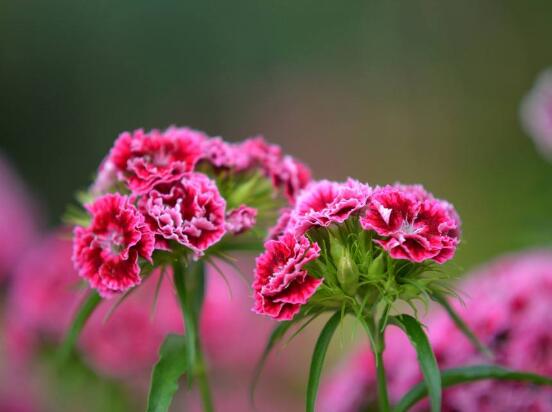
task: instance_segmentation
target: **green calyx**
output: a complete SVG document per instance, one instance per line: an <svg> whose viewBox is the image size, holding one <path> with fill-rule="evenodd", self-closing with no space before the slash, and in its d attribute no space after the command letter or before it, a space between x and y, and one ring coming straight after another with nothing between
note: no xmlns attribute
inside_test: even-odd
<svg viewBox="0 0 552 412"><path fill-rule="evenodd" d="M400 299L415 308L414 301L418 300L426 304L433 293L453 294L445 282L448 278L432 261L417 263L404 260L396 260L374 242L375 234L363 229L357 219L350 219L344 223L324 228L314 228L308 231L307 236L321 247L320 257L306 266L308 271L312 276L325 279L316 294L309 301L310 311L340 308L356 313L360 310L369 310L381 304L390 307Z"/></svg>

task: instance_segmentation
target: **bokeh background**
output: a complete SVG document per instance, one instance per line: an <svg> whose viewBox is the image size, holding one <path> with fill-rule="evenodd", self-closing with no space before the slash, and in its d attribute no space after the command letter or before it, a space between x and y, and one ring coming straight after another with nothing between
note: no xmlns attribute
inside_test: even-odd
<svg viewBox="0 0 552 412"><path fill-rule="evenodd" d="M36 196L45 224L54 227L77 189L85 187L119 131L184 124L233 141L259 133L309 164L318 178L342 179L352 176L373 184L422 182L429 190L455 204L463 220L464 241L450 270L457 275L501 253L549 243L552 226L552 165L540 156L519 125L519 102L541 70L552 64L552 3L548 1L348 1L167 1L3 1L0 5L0 150L10 159Z"/></svg>

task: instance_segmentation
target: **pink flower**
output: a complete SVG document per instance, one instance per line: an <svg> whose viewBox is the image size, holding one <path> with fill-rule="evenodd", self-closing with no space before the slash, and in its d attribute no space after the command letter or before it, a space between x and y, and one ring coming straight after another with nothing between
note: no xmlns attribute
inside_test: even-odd
<svg viewBox="0 0 552 412"><path fill-rule="evenodd" d="M246 205L240 205L239 207L231 210L227 213L226 218L226 230L232 234L237 235L245 232L251 229L256 224L257 210Z"/></svg>
<svg viewBox="0 0 552 412"><path fill-rule="evenodd" d="M159 183L174 181L179 179L186 173L192 171L203 154L203 145L207 137L202 133L191 129L172 127L163 132L155 130L146 133L142 130L138 130L132 133L125 132L120 135L110 153L109 161L113 163L118 171L120 176L134 193L139 194L146 193Z"/></svg>
<svg viewBox="0 0 552 412"><path fill-rule="evenodd" d="M276 223L269 231L268 235L267 240L276 240L286 232L288 231L291 223L291 219L292 209L288 207L287 208L283 208L279 211L279 215L278 219Z"/></svg>
<svg viewBox="0 0 552 412"><path fill-rule="evenodd" d="M146 224L144 217L129 201L127 197L116 194L109 194L99 198L86 208L92 216L90 227L75 227L74 235L73 260L79 275L87 279L91 287L96 288L102 296L108 297L126 290L140 283L140 267L138 261L139 256L151 262L154 245L154 236Z"/></svg>
<svg viewBox="0 0 552 412"><path fill-rule="evenodd" d="M296 205L292 213L290 226L298 233L303 233L315 226L326 227L334 223L342 223L349 218L352 214L357 212L364 208L372 190L369 186L352 179L348 179L345 183L340 183L322 180L312 184L299 195Z"/></svg>
<svg viewBox="0 0 552 412"><path fill-rule="evenodd" d="M186 175L178 181L168 184L158 184L145 196L139 200L139 207L147 217L151 227L155 234L165 240L174 240L194 251L197 257L202 255L205 250L220 240L226 232L225 223L225 214L226 202L221 196L215 183L206 176L200 173L191 173Z"/></svg>
<svg viewBox="0 0 552 412"><path fill-rule="evenodd" d="M90 192L94 198L110 192L114 188L118 181L118 172L116 167L114 163L110 160L109 156L104 159L100 165L96 178L90 188Z"/></svg>
<svg viewBox="0 0 552 412"><path fill-rule="evenodd" d="M296 237L288 232L277 240L270 240L265 243L265 252L257 258L256 263L255 277L253 285L255 303L254 311L259 314L264 314L279 320L290 320L299 312L301 307L315 292L323 280L310 276L305 269L305 265L319 257L321 248L315 243L311 244L305 236Z"/></svg>
<svg viewBox="0 0 552 412"><path fill-rule="evenodd" d="M269 170L274 186L278 188L283 187L288 200L293 204L298 193L308 185L311 180L311 171L307 166L290 156L285 156L281 161L271 165Z"/></svg>
<svg viewBox="0 0 552 412"><path fill-rule="evenodd" d="M432 259L440 264L452 258L459 242L459 221L458 216L450 204L428 196L425 200L419 197L420 191L405 190L405 187L397 187L387 186L375 190L368 202L366 212L361 218L361 225L366 230L373 230L384 238L374 241L388 252L393 258L421 262Z"/></svg>
<svg viewBox="0 0 552 412"><path fill-rule="evenodd" d="M0 280L11 274L17 261L36 237L37 225L37 218L34 208L34 203L26 188L9 163L0 153L0 266Z"/></svg>
<svg viewBox="0 0 552 412"><path fill-rule="evenodd" d="M522 123L526 131L533 139L535 143L542 153L549 157L552 155L552 70L548 69L539 76L533 88L524 99L521 106L521 117Z"/></svg>
<svg viewBox="0 0 552 412"><path fill-rule="evenodd" d="M275 164L279 163L283 156L281 148L277 145L269 144L261 135L256 137L247 139L239 145L239 150L246 154L248 161L246 168L257 167L259 166L267 172L273 168Z"/></svg>

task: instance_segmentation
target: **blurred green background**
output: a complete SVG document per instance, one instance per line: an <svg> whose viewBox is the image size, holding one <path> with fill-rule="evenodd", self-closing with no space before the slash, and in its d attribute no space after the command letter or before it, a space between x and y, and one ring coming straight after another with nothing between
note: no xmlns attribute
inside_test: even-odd
<svg viewBox="0 0 552 412"><path fill-rule="evenodd" d="M464 240L456 265L467 268L501 252L546 242L552 229L552 166L542 159L519 127L518 104L539 71L552 63L552 2L548 1L322 1L117 1L5 1L0 2L0 41L1 149L8 153L39 199L51 224L56 223L76 189L84 187L119 132L130 129L187 125L233 140L260 133L311 165L316 176L337 179L353 176L371 183L419 182L456 205L464 221Z"/></svg>

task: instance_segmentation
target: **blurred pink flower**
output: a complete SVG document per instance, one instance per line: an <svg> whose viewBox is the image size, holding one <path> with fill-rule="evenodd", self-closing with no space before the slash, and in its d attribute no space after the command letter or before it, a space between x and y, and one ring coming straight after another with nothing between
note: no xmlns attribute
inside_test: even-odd
<svg viewBox="0 0 552 412"><path fill-rule="evenodd" d="M528 134L533 138L534 142L540 150L542 154L550 158L552 155L552 69L549 69L540 74L533 87L522 102L520 112L523 126Z"/></svg>
<svg viewBox="0 0 552 412"><path fill-rule="evenodd" d="M155 234L166 240L175 240L179 243L191 249L198 256L202 255L205 250L220 240L226 232L225 221L226 202L221 196L215 183L205 175L200 173L189 173L184 175L180 181L167 184L162 183L156 186L145 196L139 200L139 209L147 216L147 220Z"/></svg>
<svg viewBox="0 0 552 412"><path fill-rule="evenodd" d="M299 234L305 233L309 229L314 226L327 227L331 224L336 223L341 223L348 219L352 214L364 208L371 193L371 188L367 185L359 182L353 179L348 179L345 183L341 183L324 180L315 182L308 186L299 196L295 207L291 216L290 230Z"/></svg>
<svg viewBox="0 0 552 412"><path fill-rule="evenodd" d="M235 235L241 234L251 229L256 224L257 210L253 208L246 205L240 205L239 207L231 210L226 214L226 227L227 231Z"/></svg>
<svg viewBox="0 0 552 412"><path fill-rule="evenodd" d="M461 283L461 288L467 296L465 305L454 303L456 309L480 339L493 351L497 363L511 368L552 376L552 331L548 326L552 321L552 252L539 250L503 257L473 272L468 280ZM513 382L484 381L458 386L444 391L443 411L454 412L499 412L552 411L552 389ZM429 338L441 369L477 364L488 363L454 325L444 311L435 312L424 322L428 327ZM415 354L404 335L394 327L386 331L386 352L385 357L391 398L396 401L407 391L422 379L416 360ZM343 412L359 412L355 405L375 402L375 376L373 372L362 375L358 368L367 369L354 359L324 385L321 404L325 398L334 399L340 388L355 384L366 388L364 394L359 394L339 404L341 409L322 409ZM370 360L368 347L358 354ZM424 402L417 408L424 410Z"/></svg>
<svg viewBox="0 0 552 412"><path fill-rule="evenodd" d="M74 237L73 260L80 276L88 280L91 287L96 288L102 296L109 297L122 292L140 283L140 269L138 261L139 256L151 262L154 245L154 235L145 223L145 219L137 209L130 203L128 198L117 194L108 194L99 198L86 207L93 218L88 228L76 227L74 231Z"/></svg>
<svg viewBox="0 0 552 412"><path fill-rule="evenodd" d="M265 243L265 252L258 257L256 261L255 279L253 283L254 297L254 311L259 314L264 314L279 320L290 320L299 312L301 307L315 292L323 280L310 276L303 266L319 257L320 249L316 243L312 243L304 236L296 237L290 233L286 233L277 240L270 240Z"/></svg>
<svg viewBox="0 0 552 412"><path fill-rule="evenodd" d="M15 263L19 257L33 241L36 235L37 225L37 217L35 213L33 201L31 197L27 192L23 183L16 174L9 163L0 153L0 281L13 271ZM17 230L13 230L16 226Z"/></svg>
<svg viewBox="0 0 552 412"><path fill-rule="evenodd" d="M111 151L108 159L116 168L119 173L119 177L124 180L132 191L137 194L147 193L156 184L177 180L182 177L185 173L193 171L196 164L200 159L203 153L203 144L208 137L201 132L186 128L171 127L164 131L154 130L146 133L142 130L137 130L132 133L124 132L117 139Z"/></svg>
<svg viewBox="0 0 552 412"><path fill-rule="evenodd" d="M287 232L291 224L291 217L293 208L287 207L283 208L279 211L279 216L277 221L275 225L270 229L266 240L275 240Z"/></svg>
<svg viewBox="0 0 552 412"><path fill-rule="evenodd" d="M373 230L379 235L385 237L374 241L396 259L405 259L417 262L422 262L431 258L440 264L452 258L459 242L458 216L450 204L428 196L423 200L418 197L424 194L419 186L387 186L375 189L369 200L365 214L361 218L361 226L367 230Z"/></svg>

